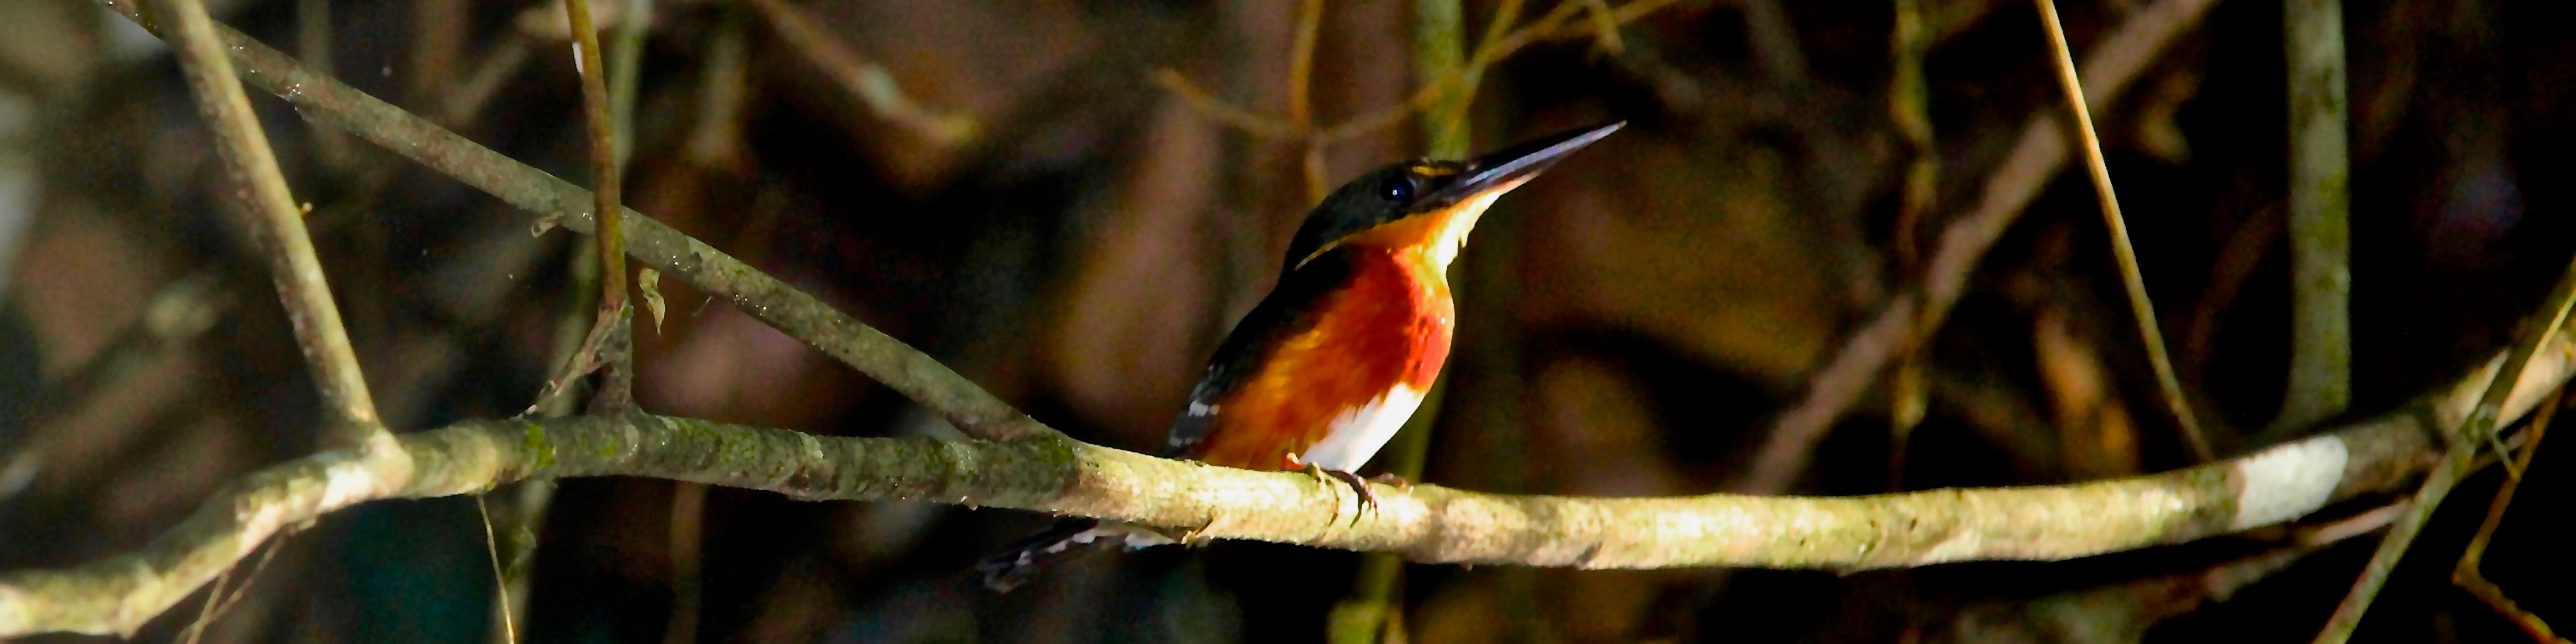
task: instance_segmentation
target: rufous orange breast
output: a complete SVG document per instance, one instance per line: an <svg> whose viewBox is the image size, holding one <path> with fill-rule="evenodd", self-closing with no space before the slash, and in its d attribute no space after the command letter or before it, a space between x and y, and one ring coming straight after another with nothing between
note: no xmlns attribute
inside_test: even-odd
<svg viewBox="0 0 2576 644"><path fill-rule="evenodd" d="M1330 470L1355 471L1386 443L1418 407L1449 354L1455 309L1444 279L1426 268L1416 249L1353 244L1316 257L1299 270L1338 277L1338 286L1318 294L1307 313L1316 323L1273 342L1238 388L1190 410L1212 417L1205 438L1185 452L1186 456L1214 464L1252 469L1295 469L1310 464Z"/></svg>

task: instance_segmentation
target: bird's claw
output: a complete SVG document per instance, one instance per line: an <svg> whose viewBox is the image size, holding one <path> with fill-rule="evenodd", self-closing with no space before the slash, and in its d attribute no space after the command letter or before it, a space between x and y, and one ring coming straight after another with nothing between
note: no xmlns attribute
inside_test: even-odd
<svg viewBox="0 0 2576 644"><path fill-rule="evenodd" d="M1319 467L1315 469L1319 474L1348 485L1358 495L1357 510L1352 519L1353 526L1366 514L1377 509L1379 500L1368 481L1349 471L1325 469Z"/></svg>
<svg viewBox="0 0 2576 644"><path fill-rule="evenodd" d="M1328 469L1314 463L1301 463L1292 456L1290 462L1294 466L1316 477L1320 485L1328 485L1332 481L1338 481L1350 487L1358 495L1358 512L1354 514L1352 521L1354 525L1367 513L1377 509L1379 500L1368 481L1349 471ZM1398 476L1393 479L1404 487L1409 487L1411 483L1405 482ZM1381 474L1380 478L1394 477L1392 474Z"/></svg>

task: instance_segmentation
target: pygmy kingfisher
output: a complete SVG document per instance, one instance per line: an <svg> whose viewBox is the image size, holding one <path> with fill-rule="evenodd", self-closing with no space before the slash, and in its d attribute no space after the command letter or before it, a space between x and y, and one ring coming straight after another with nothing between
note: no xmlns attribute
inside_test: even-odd
<svg viewBox="0 0 2576 644"><path fill-rule="evenodd" d="M1291 240L1277 285L1223 339L1170 433L1163 456L1255 470L1309 469L1345 482L1358 491L1365 509L1376 500L1365 482L1353 474L1392 438L1422 402L1450 350L1455 310L1445 271L1484 211L1497 199L1561 159L1622 127L1621 122L1548 136L1467 161L1417 159L1371 170L1332 192L1309 214ZM1085 518L1067 518L977 565L988 585L1000 591L1015 587L1043 558L1108 537L1138 548L1172 542L1158 532Z"/></svg>

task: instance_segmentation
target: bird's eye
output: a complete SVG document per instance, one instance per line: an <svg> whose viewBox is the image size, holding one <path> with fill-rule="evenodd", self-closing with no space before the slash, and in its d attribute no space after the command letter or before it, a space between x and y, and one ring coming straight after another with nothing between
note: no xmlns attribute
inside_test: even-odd
<svg viewBox="0 0 2576 644"><path fill-rule="evenodd" d="M1415 179L1406 173L1387 178L1378 189L1379 196L1383 199L1390 202L1407 202L1413 198L1417 187Z"/></svg>

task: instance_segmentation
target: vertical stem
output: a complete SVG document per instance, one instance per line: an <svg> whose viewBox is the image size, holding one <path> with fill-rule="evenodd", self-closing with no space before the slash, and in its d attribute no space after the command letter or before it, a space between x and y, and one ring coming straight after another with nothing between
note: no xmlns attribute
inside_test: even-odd
<svg viewBox="0 0 2576 644"><path fill-rule="evenodd" d="M332 21L329 0L298 0L296 13L298 32L297 55L309 67L327 74L334 73L332 62ZM319 124L308 124L315 155L324 166L336 169L347 164L349 160L350 148L345 134L334 128Z"/></svg>
<svg viewBox="0 0 2576 644"><path fill-rule="evenodd" d="M2077 130L2093 180L2134 318L2167 406L2182 429L2186 443L2198 463L2212 461L2216 456L2185 398L2170 361L2152 303L2147 295L2132 243L2131 243L2072 56L2052 0L2036 0L2045 33L2049 36L2061 85L2077 124Z"/></svg>
<svg viewBox="0 0 2576 644"><path fill-rule="evenodd" d="M153 4L171 30L178 57L234 188L256 238L268 254L271 274L323 399L332 414L332 425L325 432L325 444L337 447L361 447L382 455L401 449L382 426L305 226L301 211L295 203L208 14L198 0L169 0Z"/></svg>
<svg viewBox="0 0 2576 644"><path fill-rule="evenodd" d="M1415 74L1418 82L1428 85L1443 82L1452 75L1462 73L1465 61L1463 45L1463 9L1460 0L1415 0L1416 22L1414 50ZM1465 81L1458 87L1443 92L1426 113L1424 121L1427 153L1435 158L1463 158L1468 155L1470 144L1466 125L1465 110L1473 96L1472 81Z"/></svg>
<svg viewBox="0 0 2576 644"><path fill-rule="evenodd" d="M608 69L615 148L616 167L621 175L631 157L635 144L632 124L640 79L640 64L644 42L654 19L653 0L625 0L612 42Z"/></svg>
<svg viewBox="0 0 2576 644"><path fill-rule="evenodd" d="M1301 172L1307 204L1320 203L1329 191L1325 176L1323 143L1313 138L1311 83L1316 46L1321 24L1323 0L1302 0L1299 6L1291 47L1287 94L1287 121L1291 130L1304 138L1304 150L1301 160Z"/></svg>
<svg viewBox="0 0 2576 644"><path fill-rule="evenodd" d="M496 622L488 639L494 644L515 644L503 628L510 617L527 615L536 551L556 484L551 478L518 482L516 492L504 507L503 523L495 526L510 537L502 542L503 595L496 599ZM555 373L566 373L576 359L594 315L591 300L596 293L600 264L595 257L595 247L575 245L565 257L570 284L562 296L565 300L551 336L553 342L546 365ZM538 404L538 417L557 418L576 414L575 398L569 390L563 395L548 397Z"/></svg>
<svg viewBox="0 0 2576 644"><path fill-rule="evenodd" d="M1919 281L1921 266L1918 238L1921 220L1934 204L1938 185L1938 156L1928 109L1928 88L1923 72L1924 58L1931 45L1931 34L1926 30L1919 0L1895 0L1891 44L1893 70L1889 105L1891 121L1912 156L1905 178L1900 206L1892 235L1897 263L1908 281ZM1902 488L1911 433L1926 413L1929 387L1923 373L1925 323L1919 319L1912 327L1890 376L1891 415L1888 485L1891 490Z"/></svg>
<svg viewBox="0 0 2576 644"><path fill-rule="evenodd" d="M598 224L596 235L599 255L603 263L601 311L608 315L624 308L626 287L622 227L622 213L619 204L621 182L619 178L613 118L605 78L598 64L604 59L586 0L566 0L569 27L574 39L574 59L581 78L594 177L594 206Z"/></svg>
<svg viewBox="0 0 2576 644"><path fill-rule="evenodd" d="M1323 0L1302 0L1299 5L1292 39L1288 79L1286 116L1291 130L1303 133L1312 129L1310 90L1314 55L1319 34Z"/></svg>
<svg viewBox="0 0 2576 644"><path fill-rule="evenodd" d="M2291 361L2283 407L2272 428L2284 431L2310 425L2341 412L2350 402L2349 241L2346 72L2341 0L2284 0L2290 139L2289 233L2290 237L2293 317Z"/></svg>
<svg viewBox="0 0 2576 644"><path fill-rule="evenodd" d="M516 644L518 640L515 613L508 609L515 605L511 598L511 590L500 555L500 547L484 494L473 495L486 537L487 554L494 576L498 597L495 601L505 609L500 616L500 634L495 641L501 644Z"/></svg>
<svg viewBox="0 0 2576 644"><path fill-rule="evenodd" d="M413 97L424 100L441 94L453 78L459 56L472 21L469 0L414 0L413 23L411 27L411 69L406 70L409 82L408 90Z"/></svg>
<svg viewBox="0 0 2576 644"><path fill-rule="evenodd" d="M702 520L707 489L705 483L675 482L668 535L673 573L673 604L670 611L663 644L692 644L698 629L701 598L702 542Z"/></svg>

